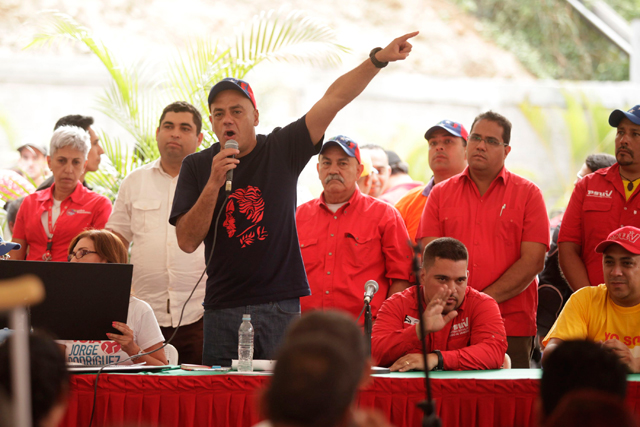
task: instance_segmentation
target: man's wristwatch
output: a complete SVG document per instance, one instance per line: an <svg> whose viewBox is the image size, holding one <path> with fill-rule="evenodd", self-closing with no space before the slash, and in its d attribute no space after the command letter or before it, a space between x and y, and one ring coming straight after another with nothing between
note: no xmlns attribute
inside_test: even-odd
<svg viewBox="0 0 640 427"><path fill-rule="evenodd" d="M376 68L383 68L387 66L389 62L381 62L376 59L375 54L383 49L381 47L377 47L373 49L372 49L369 56L372 62Z"/></svg>
<svg viewBox="0 0 640 427"><path fill-rule="evenodd" d="M442 371L443 369L443 358L441 352L438 350L434 350L433 352L437 355L438 359L438 363L437 364L432 370L433 371Z"/></svg>

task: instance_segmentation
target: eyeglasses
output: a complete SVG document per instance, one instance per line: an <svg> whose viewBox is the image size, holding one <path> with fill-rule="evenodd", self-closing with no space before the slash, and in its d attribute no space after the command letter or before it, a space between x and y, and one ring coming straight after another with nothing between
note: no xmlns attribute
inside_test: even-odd
<svg viewBox="0 0 640 427"><path fill-rule="evenodd" d="M90 251L86 249L79 249L79 250L68 255L68 261L70 262L74 257L79 260L83 258L85 256L89 254L95 254L98 252L94 251Z"/></svg>
<svg viewBox="0 0 640 427"><path fill-rule="evenodd" d="M479 144L482 140L483 141L488 145L495 147L502 146L508 146L508 144L506 143L501 142L495 138L490 137L484 138L477 134L472 134L469 138L470 141L475 144Z"/></svg>

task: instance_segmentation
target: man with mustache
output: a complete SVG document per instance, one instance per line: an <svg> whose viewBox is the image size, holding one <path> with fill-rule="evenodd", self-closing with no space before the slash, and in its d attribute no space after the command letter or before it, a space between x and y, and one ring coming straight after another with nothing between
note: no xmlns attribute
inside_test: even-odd
<svg viewBox="0 0 640 427"><path fill-rule="evenodd" d="M453 237L463 242L469 251L469 282L472 287L494 298L498 303L505 323L508 345L508 352L514 368L528 368L536 329L537 291L537 274L543 269L545 253L548 249L550 238L549 222L541 190L533 183L508 171L503 164L511 150L510 141L511 123L500 114L489 111L478 115L473 122L467 146L468 167L460 174L434 187L427 201L416 237L424 245L439 237Z"/></svg>
<svg viewBox="0 0 640 427"><path fill-rule="evenodd" d="M628 226L614 230L607 238L596 246L594 252L601 256L601 270L603 271L604 283L597 286L587 286L577 291L571 296L557 320L543 341L545 348L543 360L543 367L549 355L562 341L575 340L587 340L599 343L618 357L631 373L640 373L640 229L632 226Z"/></svg>
<svg viewBox="0 0 640 427"><path fill-rule="evenodd" d="M617 163L608 168L601 169L584 177L576 184L564 216L559 236L559 265L573 291L588 286L597 286L604 281L600 256L593 250L611 231L624 226L640 227L640 198L635 194L640 182L640 104L627 111L615 110L610 114L609 124L617 129L615 140L615 152Z"/></svg>
<svg viewBox="0 0 640 427"><path fill-rule="evenodd" d="M425 136L429 146L428 155L429 166L434 175L426 185L411 190L394 205L402 216L412 241L415 241L415 236L428 196L435 185L463 171L467 165L466 152L468 133L462 124L449 120L443 120L426 131Z"/></svg>
<svg viewBox="0 0 640 427"><path fill-rule="evenodd" d="M492 298L467 286L468 272L468 251L459 240L445 237L434 240L427 245L424 251L422 267L419 274L420 286L420 295L426 308L421 317L419 314L415 286L392 296L382 305L372 332L372 355L376 364L382 366L390 366L391 371L425 370L421 344L419 323L421 319L426 337L428 370L465 370L498 369L503 363L507 345L505 329L498 306Z"/></svg>
<svg viewBox="0 0 640 427"><path fill-rule="evenodd" d="M409 284L412 254L407 243L409 239L405 226L398 212L391 205L361 193L357 186L357 181L363 169L358 144L348 137L340 135L330 139L323 146L319 154L317 169L324 190L319 198L301 205L297 210L296 219L301 251L312 295L301 299L302 312L313 309L341 309L357 317L363 306L364 284L369 280L375 280L380 288L371 301L373 317L386 297L405 289Z"/></svg>

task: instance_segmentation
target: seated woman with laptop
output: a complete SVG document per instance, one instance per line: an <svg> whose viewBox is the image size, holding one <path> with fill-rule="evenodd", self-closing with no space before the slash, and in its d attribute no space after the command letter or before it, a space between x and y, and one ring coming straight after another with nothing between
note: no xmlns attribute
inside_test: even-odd
<svg viewBox="0 0 640 427"><path fill-rule="evenodd" d="M117 329L121 334L109 333L105 334L111 341L59 341L65 348L65 354L68 363L78 363L84 365L102 365L119 363L133 356L133 358L123 364L144 363L156 366L168 364L165 354L164 349L155 352L144 356L140 355L162 347L164 339L152 309L147 303L131 295L126 323L113 322L113 328ZM127 263L128 259L127 250L119 239L114 234L107 230L86 230L73 238L68 249L68 258L69 262L92 263Z"/></svg>

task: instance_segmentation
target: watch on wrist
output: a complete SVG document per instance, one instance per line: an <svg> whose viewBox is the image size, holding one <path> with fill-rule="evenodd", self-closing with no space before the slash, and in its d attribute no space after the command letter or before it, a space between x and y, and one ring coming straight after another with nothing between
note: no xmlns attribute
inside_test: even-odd
<svg viewBox="0 0 640 427"><path fill-rule="evenodd" d="M438 358L438 362L436 366L431 370L435 371L442 371L443 369L443 358L441 352L438 350L434 350L434 352Z"/></svg>
<svg viewBox="0 0 640 427"><path fill-rule="evenodd" d="M131 356L131 359L134 360L135 360L141 357L144 353L143 349L140 346L139 348L139 352L135 355Z"/></svg>
<svg viewBox="0 0 640 427"><path fill-rule="evenodd" d="M369 56L373 64L376 68L383 68L387 66L389 62L380 62L380 61L376 59L375 54L383 49L381 47L377 47L373 49L372 49Z"/></svg>

